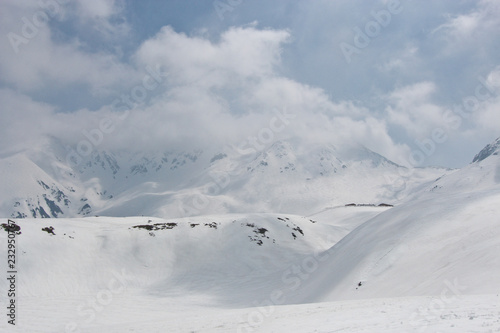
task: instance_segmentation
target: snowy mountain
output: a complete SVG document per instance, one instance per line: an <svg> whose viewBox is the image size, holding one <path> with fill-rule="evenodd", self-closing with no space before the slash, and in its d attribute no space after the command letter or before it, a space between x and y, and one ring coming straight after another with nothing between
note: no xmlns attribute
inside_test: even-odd
<svg viewBox="0 0 500 333"><path fill-rule="evenodd" d="M493 142L489 144L475 156L472 163L459 170L456 170L439 178L434 182L430 184L430 186L427 190L428 192L449 193L447 194L468 192L472 189L475 191L483 190L485 191L496 188L500 182L500 137Z"/></svg>
<svg viewBox="0 0 500 333"><path fill-rule="evenodd" d="M391 297L437 295L445 291L451 292L452 284L460 284L453 291L462 294L499 294L498 285L493 277L500 275L500 260L496 253L500 243L500 224L498 218L500 211L500 159L497 140L479 153L471 164L459 170L441 177L417 194L414 199L382 213L361 225L327 251L325 263L304 284L298 294L299 302L313 302L346 299L365 299L377 297ZM326 218L323 214L317 218Z"/></svg>
<svg viewBox="0 0 500 333"><path fill-rule="evenodd" d="M0 245L7 249L8 231L15 233L17 248L16 299L19 305L17 329L21 332L165 332L276 332L284 330L298 332L326 331L369 332L500 332L499 290L500 262L498 251L500 244L500 155L489 149L490 153L461 169L448 173L433 182L415 184L413 196L407 196L394 207L367 205L341 205L324 208L313 214L256 213L211 215L166 219L155 217L100 217L43 219L13 219L19 230L9 227L6 219L1 220ZM293 183L302 177L323 177L328 183L328 175L349 175L349 168L355 168L358 176L367 171L384 172L398 166L366 150L358 150L356 159L349 159L334 147L322 148L304 154L290 143L282 142L246 161L247 170L229 173L243 186L259 186L254 181L255 174L272 183L284 175ZM209 166L190 179L194 187L205 183L210 171L228 172L244 161L225 154L208 157ZM37 165L17 156L3 161L32 167L33 179L27 179L26 184L45 176ZM66 186L50 178L44 178L44 191ZM116 154L113 158L122 171L124 156ZM238 194L239 186L233 185L222 195ZM6 290L10 281L1 279L0 290ZM90 175L92 169L103 164L91 164L83 174ZM0 330L12 329L5 321L0 321ZM148 158L147 167L160 165ZM115 177L134 177L117 171ZM113 172L105 161L103 172ZM8 271L5 259L0 265L4 271Z"/></svg>
<svg viewBox="0 0 500 333"><path fill-rule="evenodd" d="M473 163L482 161L492 155L499 155L500 151L500 138L497 138L493 143L489 144L476 155L473 160Z"/></svg>
<svg viewBox="0 0 500 333"><path fill-rule="evenodd" d="M75 192L74 188L65 186L50 176L36 164L24 155L20 154L6 158L0 160L0 172L2 173L1 182L2 191L0 195L0 210L3 216L7 216L19 218L30 217L42 217L42 218L63 216L65 211L70 210L74 202L78 201L78 196Z"/></svg>
<svg viewBox="0 0 500 333"><path fill-rule="evenodd" d="M353 202L362 203L396 203L414 192L416 188L448 172L444 169L430 168L408 170L361 146L307 145L290 140L277 142L259 151L243 152L230 146L223 151L178 151L174 149L154 152L112 151L93 150L86 158L56 140L50 140L48 144L37 150L24 152L1 159L2 186L13 190L4 192L0 208L0 216L21 217L69 217L94 215L123 216L145 215L163 217L178 217L211 214L254 212L279 212L295 214L309 214L328 207L342 205Z"/></svg>
<svg viewBox="0 0 500 333"><path fill-rule="evenodd" d="M176 190L195 170L193 166L200 155L201 151L187 152L168 151L170 152L141 154L121 151L116 152L94 151L86 158L64 148L60 142L53 140L49 144L37 150L23 152L0 159L0 171L3 175L1 186L10 190L3 192L0 209L1 216L22 217L65 217L95 215L99 208L114 204L116 195L149 185Z"/></svg>

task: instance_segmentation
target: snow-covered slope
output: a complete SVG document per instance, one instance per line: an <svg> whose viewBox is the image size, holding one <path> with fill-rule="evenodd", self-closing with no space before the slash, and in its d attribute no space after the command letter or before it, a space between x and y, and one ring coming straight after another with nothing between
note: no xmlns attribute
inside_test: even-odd
<svg viewBox="0 0 500 333"><path fill-rule="evenodd" d="M487 190L497 188L500 183L500 137L494 142L489 144L475 156L472 163L461 169L442 176L429 186L428 191L440 193L460 193L472 191Z"/></svg>
<svg viewBox="0 0 500 333"><path fill-rule="evenodd" d="M71 207L74 202L78 200L75 191L72 187L67 187L52 178L39 167L24 155L19 154L0 160L1 187L0 196L0 212L5 216L9 216L19 218L28 217L58 217L66 215L72 215Z"/></svg>
<svg viewBox="0 0 500 333"><path fill-rule="evenodd" d="M500 259L497 253L500 246L500 189L488 193L436 196L399 206L381 214L358 227L327 252L327 258L298 291L298 302L313 302L331 300L411 296L438 295L452 284L458 284L457 290L462 294L483 294L498 293L500 290L494 276L500 276Z"/></svg>
<svg viewBox="0 0 500 333"><path fill-rule="evenodd" d="M449 205L454 198L433 203L423 201L412 207L413 211L405 213L398 207L339 207L326 210L311 217L269 214L211 216L171 220L143 217L127 218L19 219L22 234L18 235L17 326L19 332L118 332L130 330L140 332L235 332L276 332L286 328L295 332L328 331L343 330L348 332L457 331L493 332L500 328L498 301L498 230L488 217L498 216L499 210L489 201L458 201L466 206L466 215L450 216L450 211L439 213L437 206ZM457 225L445 226L442 221L452 221L451 217L458 217ZM6 246L6 233L0 229L0 245ZM2 320L0 329L14 331ZM1 280L0 290L7 290L7 281ZM422 212L424 203L432 206L429 212ZM477 216L485 221L475 226L478 220L470 218ZM420 216L432 219L425 223L426 219L411 221ZM498 202L498 195L489 199Z"/></svg>
<svg viewBox="0 0 500 333"><path fill-rule="evenodd" d="M0 181L2 187L10 186L14 191L4 192L0 208L0 216L56 217L61 216L69 217L98 215L113 216L143 215L165 217L179 217L212 214L255 212L275 212L297 214L310 214L325 208L350 203L397 203L412 194L418 187L451 171L437 168L428 168L408 170L361 146L308 145L291 140L279 141L259 151L242 152L235 148L228 148L223 152L212 152L205 150L182 151L172 150L139 153L127 151L93 151L85 158L56 140L49 141L42 148L0 160L1 171L4 175ZM42 204L45 196L58 204L52 213ZM69 199L63 204L51 197L53 190ZM40 182L45 183L51 189L41 188ZM34 213L43 210L48 214Z"/></svg>
<svg viewBox="0 0 500 333"><path fill-rule="evenodd" d="M22 232L16 236L18 331L23 332L162 332L166 331L239 332L275 332L284 330L300 332L330 331L365 332L422 332L427 331L500 332L499 290L500 262L497 251L500 247L500 182L498 178L500 158L494 151L486 157L428 184L422 184L413 197L393 207L331 205L308 215L261 213L216 215L170 219L147 217L92 217L73 219L15 219ZM251 183L253 173L258 172L269 179L279 177L274 165L289 166L288 161L307 170L296 154L283 161L274 154L259 155L243 184ZM7 249L7 233L3 227L0 231L0 247ZM5 320L0 322L0 330L12 329ZM2 278L0 289L6 291L9 282ZM0 262L0 269L7 271L5 260ZM202 173L193 182L203 182ZM273 168L257 163L263 160Z"/></svg>
<svg viewBox="0 0 500 333"><path fill-rule="evenodd" d="M299 301L309 301L369 298L375 297L436 295L458 280L461 294L481 294L496 293L500 291L494 276L500 276L500 258L497 254L500 244L500 158L498 148L490 149L494 144L487 146L482 152L489 151L469 165L437 180L422 191L411 201L404 203L369 220L353 231L328 251L328 259L306 283L299 293Z"/></svg>
<svg viewBox="0 0 500 333"><path fill-rule="evenodd" d="M152 192L158 196L167 190L174 191L183 188L184 184L199 168L195 162L202 152L178 152L174 151L147 153L93 151L88 157L82 157L73 150L66 150L60 142L53 140L41 148L20 153L0 159L0 171L2 175L0 182L1 188L9 188L9 191L3 191L0 206L0 216L23 217L67 217L95 215L104 207L119 205L125 199L115 200L118 195L134 193L138 196L143 195L144 189L149 186L155 188ZM148 207L144 207L130 215L140 215L146 213ZM45 198L55 202L48 211Z"/></svg>
<svg viewBox="0 0 500 333"><path fill-rule="evenodd" d="M282 273L295 261L326 250L346 235L353 226L339 226L300 216L268 214L209 216L171 220L143 217L113 218L108 217L71 219L15 219L21 230L16 237L18 278L17 283L18 327L21 331L64 332L67 325L86 332L96 323L94 319L100 316L101 301L107 305L114 299L136 299L133 303L142 304L145 300L151 309L176 304L175 310L202 307L233 307L252 306L258 295L265 295L280 287ZM0 244L7 246L7 234L3 227L0 231ZM372 216L388 208L371 206ZM7 279L1 279L0 291L9 287ZM52 299L51 305L40 307L42 301ZM1 261L0 268L7 272L6 261ZM7 327L5 321L0 321L0 330ZM92 300L98 301L96 310L92 306ZM61 306L58 311L51 312L55 306ZM130 317L131 313L125 313L124 318ZM95 330L103 330L99 324ZM1 223L8 223L2 218Z"/></svg>
<svg viewBox="0 0 500 333"><path fill-rule="evenodd" d="M478 153L474 158L472 162L474 163L476 162L480 162L487 158L491 156L498 156L500 153L500 137L495 140L495 141L490 144L489 144Z"/></svg>

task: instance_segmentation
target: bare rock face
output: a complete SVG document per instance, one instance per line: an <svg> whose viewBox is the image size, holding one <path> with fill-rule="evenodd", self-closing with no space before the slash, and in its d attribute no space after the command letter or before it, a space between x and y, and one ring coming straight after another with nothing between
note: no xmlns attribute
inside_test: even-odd
<svg viewBox="0 0 500 333"><path fill-rule="evenodd" d="M489 144L478 153L474 158L472 162L475 163L475 162L479 162L483 160L492 155L498 155L500 151L500 137L493 142L493 143Z"/></svg>

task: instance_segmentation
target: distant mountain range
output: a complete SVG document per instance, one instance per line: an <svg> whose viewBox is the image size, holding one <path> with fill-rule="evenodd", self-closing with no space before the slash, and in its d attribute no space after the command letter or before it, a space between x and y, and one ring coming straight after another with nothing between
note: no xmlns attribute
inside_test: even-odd
<svg viewBox="0 0 500 333"><path fill-rule="evenodd" d="M209 153L205 151L138 154L127 152L96 152L87 160L71 170L53 150L12 156L1 161L1 172L9 171L9 176L2 177L4 211L12 215L61 216L57 219L0 218L0 242L7 248L7 240L16 239L17 296L23 315L18 327L24 332L123 332L127 331L146 332L309 332L313 330L357 332L490 332L499 330L498 314L500 263L498 249L500 245L500 148L497 140L481 151L470 165L458 170L424 168L409 171L362 147L339 149L333 146L305 147L290 141L279 141L260 152L243 155L231 150ZM123 216L149 212L153 215L209 215L163 218L152 216L63 218L69 216L106 214ZM254 212L259 210L302 211L298 214ZM11 279L0 279L0 290L12 288ZM5 273L10 270L5 259L0 265ZM225 214L237 210L255 211L250 213ZM6 320L0 322L0 330L7 331Z"/></svg>
<svg viewBox="0 0 500 333"><path fill-rule="evenodd" d="M166 218L210 214L261 212L300 214L313 213L329 207L351 203L396 204L408 199L419 189L439 177L446 176L434 185L437 191L443 181L456 171L443 168L420 168L409 170L362 146L307 145L290 140L278 141L260 151L240 151L228 148L224 151L180 151L173 149L155 152L111 151L95 150L87 157L74 158L72 151L56 140L52 140L42 149L21 152L1 159L0 164L2 194L0 198L0 217L71 217L95 215L118 216L135 216L146 215ZM499 139L481 151L474 159L475 163L499 152Z"/></svg>

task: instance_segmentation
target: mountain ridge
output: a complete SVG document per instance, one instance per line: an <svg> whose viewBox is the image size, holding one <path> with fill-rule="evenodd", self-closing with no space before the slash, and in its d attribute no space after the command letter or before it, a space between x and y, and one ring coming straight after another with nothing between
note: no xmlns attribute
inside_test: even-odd
<svg viewBox="0 0 500 333"><path fill-rule="evenodd" d="M409 198L425 184L436 182L434 191L443 185L438 183L456 171L443 168L417 168L409 170L362 146L346 146L302 144L292 140L279 140L261 150L246 154L235 149L178 151L174 149L152 152L143 152L95 150L85 159L73 164L66 146L52 140L42 149L17 154L3 159L3 188L14 188L3 196L0 214L12 217L70 217L94 215L144 215L166 217L176 217L212 214L252 212L267 212L299 214L308 214L329 207L353 202L374 203L397 203ZM498 152L499 138L493 143L486 146L477 156L475 164ZM14 189L16 180L22 178L23 170L35 176L19 182L31 182L22 186L19 191ZM48 188L39 184L44 183Z"/></svg>
<svg viewBox="0 0 500 333"><path fill-rule="evenodd" d="M268 330L285 323L293 330L303 318L309 318L310 324L301 326L305 332L317 326L308 311L318 314L327 311L329 320L323 317L325 331L339 328L339 319L347 330L364 315L379 320L374 331L395 332L429 329L434 330L490 331L498 326L498 277L500 273L499 242L500 182L494 179L500 163L500 156L493 154L482 160L428 182L415 183L417 191L393 207L355 206L326 206L312 214L257 213L219 214L165 219L151 216L58 218L40 220L35 218L13 219L19 229L19 296L26 314L20 323L25 331L62 331L64 326L91 332L121 332L131 328L139 331L150 330L206 331L208 326L212 332ZM331 148L318 155L297 153L284 143L258 154L251 159L253 171L247 170L248 160L228 156L211 162L192 183L193 187L204 186L210 171L224 172L235 179L218 181L227 191L210 195L223 203L241 188L249 186L255 191L255 175L264 180L263 188L283 178L293 182L307 175L303 171L323 160L323 167L314 171L318 183L328 183L330 175L338 176L353 171L356 178L370 172L360 183L364 184L376 171L383 180L387 170L398 171L396 166L367 158L346 159ZM151 197L140 204L154 203L153 197L163 195L155 187L160 185L151 181L137 183L129 198L124 193L117 197L124 207L113 206L122 214L129 214L121 208L131 207L138 194ZM0 241L8 240L7 219L1 219ZM39 188L49 191L51 185L48 178ZM138 320L137 313L146 313L148 321ZM7 288L9 281L3 278L0 287ZM236 312L243 316L224 321ZM33 162L27 162L35 171L40 169ZM294 163L295 170L281 168ZM205 160L209 161L214 155L206 153ZM103 305L97 311L91 304ZM299 162L303 156L310 164ZM114 198L103 201L113 205ZM179 192L166 193L174 198ZM15 157L25 162L27 156ZM367 331L365 325L358 330Z"/></svg>
<svg viewBox="0 0 500 333"><path fill-rule="evenodd" d="M472 163L480 162L481 161L487 158L492 155L498 155L500 152L500 137L498 137L495 141L485 146L473 159Z"/></svg>

